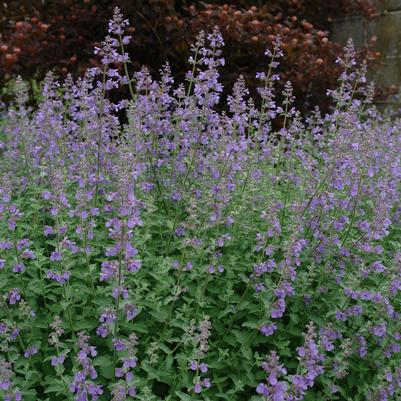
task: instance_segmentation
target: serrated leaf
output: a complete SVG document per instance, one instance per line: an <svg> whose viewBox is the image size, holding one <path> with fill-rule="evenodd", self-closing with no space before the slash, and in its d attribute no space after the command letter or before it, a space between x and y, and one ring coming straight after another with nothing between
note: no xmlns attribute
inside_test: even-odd
<svg viewBox="0 0 401 401"><path fill-rule="evenodd" d="M185 401L193 401L191 397L187 394L184 393L180 391L176 391L175 393L179 398L180 400Z"/></svg>

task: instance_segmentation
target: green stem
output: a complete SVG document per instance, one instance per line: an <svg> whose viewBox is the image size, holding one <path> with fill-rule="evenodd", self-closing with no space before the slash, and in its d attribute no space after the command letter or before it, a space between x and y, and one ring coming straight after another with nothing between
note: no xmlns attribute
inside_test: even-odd
<svg viewBox="0 0 401 401"><path fill-rule="evenodd" d="M3 301L4 305L4 308L10 320L11 320L15 325L16 323L13 318L10 310L7 304L6 300ZM26 348L24 344L20 335L19 330L18 331L17 337L21 347L24 353L25 353Z"/></svg>
<svg viewBox="0 0 401 401"><path fill-rule="evenodd" d="M83 246L83 247L85 258L86 267L89 275L89 286L90 284L93 299L95 299L96 295L96 291L91 271L90 270L90 265L88 256L86 248L87 248L87 235L88 237L87 228L87 224L85 223L84 231ZM81 217L81 226L84 225Z"/></svg>
<svg viewBox="0 0 401 401"><path fill-rule="evenodd" d="M119 252L118 269L118 285L117 290L118 288L115 304L115 312L116 318L114 327L114 331L113 335L115 339L117 335L119 327L119 321L118 316L119 318L120 296L120 290L122 279L122 254L123 254L122 250L124 242L125 221L124 223L124 220L122 225L121 232L121 236L120 238L121 248ZM114 369L116 366L117 358L117 354L115 349L114 348L113 355L113 361Z"/></svg>

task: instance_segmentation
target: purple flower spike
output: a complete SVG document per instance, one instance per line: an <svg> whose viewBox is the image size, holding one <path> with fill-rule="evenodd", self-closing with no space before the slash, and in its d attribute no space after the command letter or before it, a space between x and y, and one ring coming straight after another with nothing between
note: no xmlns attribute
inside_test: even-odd
<svg viewBox="0 0 401 401"><path fill-rule="evenodd" d="M208 370L208 365L204 363L201 363L199 366L199 368L202 373L206 373Z"/></svg>
<svg viewBox="0 0 401 401"><path fill-rule="evenodd" d="M15 288L15 289L10 290L7 297L8 299L9 304L12 305L16 304L17 302L21 300L21 296L19 290Z"/></svg>
<svg viewBox="0 0 401 401"><path fill-rule="evenodd" d="M54 232L53 228L50 226L44 226L44 231L43 229L44 234L46 237L52 235Z"/></svg>
<svg viewBox="0 0 401 401"><path fill-rule="evenodd" d="M64 364L65 359L65 355L61 354L63 355L57 356L53 356L51 359L51 365L55 367L56 366Z"/></svg>
<svg viewBox="0 0 401 401"><path fill-rule="evenodd" d="M25 270L25 265L22 263L18 263L14 265L12 269L13 273L23 273Z"/></svg>
<svg viewBox="0 0 401 401"><path fill-rule="evenodd" d="M210 388L211 386L211 382L209 378L204 378L202 382L203 382L203 386L206 388Z"/></svg>
<svg viewBox="0 0 401 401"><path fill-rule="evenodd" d="M273 335L277 328L276 324L273 323L268 325L263 325L260 329L260 331L263 335L268 337L269 336Z"/></svg>
<svg viewBox="0 0 401 401"><path fill-rule="evenodd" d="M50 256L50 260L54 262L57 261L61 261L62 257L61 253L57 251L53 251Z"/></svg>
<svg viewBox="0 0 401 401"><path fill-rule="evenodd" d="M200 394L202 391L202 387L201 383L197 383L197 385L196 383L193 389L196 394Z"/></svg>
<svg viewBox="0 0 401 401"><path fill-rule="evenodd" d="M31 347L25 350L24 355L25 358L29 358L34 355L38 353L38 347L34 346Z"/></svg>

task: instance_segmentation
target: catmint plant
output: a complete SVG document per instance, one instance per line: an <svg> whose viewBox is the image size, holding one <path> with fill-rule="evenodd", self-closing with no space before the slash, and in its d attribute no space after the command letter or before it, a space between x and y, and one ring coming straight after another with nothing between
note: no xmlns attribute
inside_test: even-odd
<svg viewBox="0 0 401 401"><path fill-rule="evenodd" d="M400 316L401 310L401 121L395 112L378 110L373 103L373 86L366 81L366 63L359 63L351 40L337 62L343 70L336 87L327 93L334 105L326 115L316 108L306 115L297 111L291 82L276 85L281 78L281 59L286 56L279 36L266 52L266 65L258 72L260 102L254 101L241 74L226 93L219 75L225 64L224 39L218 26L210 32L200 32L191 48L185 82L177 82L168 63L161 67L158 79L146 67L134 72L127 49L129 24L118 7L108 25L108 35L94 51L98 62L81 76L58 81L52 72L46 75L39 98L30 99L27 85L18 77L15 86L15 101L0 109L0 397L6 400L183 400L271 401L320 400L398 400L401 390L399 363L401 348ZM130 95L121 98L120 88L126 86Z"/></svg>

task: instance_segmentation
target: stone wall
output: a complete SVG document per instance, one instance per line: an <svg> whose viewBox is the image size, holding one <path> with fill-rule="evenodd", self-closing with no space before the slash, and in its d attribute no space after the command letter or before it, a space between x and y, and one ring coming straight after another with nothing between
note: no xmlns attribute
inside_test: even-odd
<svg viewBox="0 0 401 401"><path fill-rule="evenodd" d="M366 43L373 36L377 37L376 49L381 53L380 64L372 67L369 74L369 78L374 80L378 85L388 86L392 85L401 86L401 0L386 0L378 3L379 14L374 18L370 20L366 20L362 17L358 16L339 19L333 21L332 40L345 44L351 36L357 47Z"/></svg>

